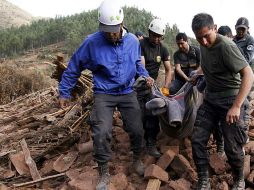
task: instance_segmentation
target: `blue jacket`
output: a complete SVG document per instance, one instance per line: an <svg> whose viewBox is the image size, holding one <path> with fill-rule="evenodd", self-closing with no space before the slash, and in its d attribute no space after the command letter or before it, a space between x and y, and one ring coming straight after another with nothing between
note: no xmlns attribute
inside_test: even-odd
<svg viewBox="0 0 254 190"><path fill-rule="evenodd" d="M60 97L67 98L71 98L71 91L75 86L80 75L83 70L88 69L93 72L94 93L99 93L116 95L127 94L133 91L132 87L135 80L135 75L148 77L149 76L143 65L141 63L141 50L139 42L137 38L133 34L129 33L125 33L120 42L115 45L109 42L106 38L104 32L97 32L92 34L86 39L84 41L76 52L74 53L69 62L68 67L63 74L61 82L59 84L59 89Z"/></svg>

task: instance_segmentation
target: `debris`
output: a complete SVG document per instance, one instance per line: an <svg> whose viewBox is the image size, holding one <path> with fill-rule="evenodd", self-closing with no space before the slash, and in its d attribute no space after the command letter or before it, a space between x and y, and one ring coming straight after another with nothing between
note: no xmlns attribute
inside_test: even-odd
<svg viewBox="0 0 254 190"><path fill-rule="evenodd" d="M169 178L168 173L158 166L154 164L153 164L149 166L148 166L145 171L144 177L147 179L160 179L162 181L167 182Z"/></svg>
<svg viewBox="0 0 254 190"><path fill-rule="evenodd" d="M23 152L21 151L15 154L12 154L9 156L11 161L13 164L18 173L22 176L23 175L30 176L30 172L28 167L25 162L25 158Z"/></svg>
<svg viewBox="0 0 254 190"><path fill-rule="evenodd" d="M82 143L77 145L78 147L79 152L83 154L85 154L93 151L93 141L91 140L85 143Z"/></svg>
<svg viewBox="0 0 254 190"><path fill-rule="evenodd" d="M10 178L15 176L16 172L17 171L13 171L9 169L9 170L7 169L6 171L5 169L3 176L5 179ZM1 189L1 188L0 187L0 189Z"/></svg>
<svg viewBox="0 0 254 190"><path fill-rule="evenodd" d="M68 183L71 188L79 190L90 190L95 189L96 186L98 182L98 175L96 171L97 170L89 170L89 171L81 173L77 178L73 179Z"/></svg>
<svg viewBox="0 0 254 190"><path fill-rule="evenodd" d="M41 182L47 180L63 176L66 174L64 173L59 173L61 174L52 175L54 176L49 176L42 178L32 181L19 184L15 184L12 186L17 187L21 187L30 185Z"/></svg>
<svg viewBox="0 0 254 190"><path fill-rule="evenodd" d="M146 190L159 190L160 189L161 181L158 179L149 179L148 184Z"/></svg>
<svg viewBox="0 0 254 190"><path fill-rule="evenodd" d="M78 155L78 152L74 151L72 151L67 154L68 155L63 155L63 154L53 163L53 167L55 171L59 172L63 172L69 169L70 167L76 159Z"/></svg>
<svg viewBox="0 0 254 190"><path fill-rule="evenodd" d="M30 152L27 146L27 144L25 140L26 139L22 139L20 143L23 150L24 155L25 159L25 163L28 165L30 172L31 175L34 181L35 180L40 179L41 177L37 169L36 163L34 161L31 157Z"/></svg>
<svg viewBox="0 0 254 190"><path fill-rule="evenodd" d="M5 151L0 153L0 157L2 157L8 154L16 152L16 150L12 150L8 151Z"/></svg>

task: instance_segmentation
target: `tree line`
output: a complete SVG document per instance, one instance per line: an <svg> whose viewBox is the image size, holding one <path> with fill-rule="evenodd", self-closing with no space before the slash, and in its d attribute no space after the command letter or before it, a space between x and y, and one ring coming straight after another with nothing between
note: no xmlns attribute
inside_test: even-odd
<svg viewBox="0 0 254 190"><path fill-rule="evenodd" d="M85 12L82 13L64 17L60 16L51 19L34 21L29 25L24 25L17 28L13 27L6 29L0 31L0 57L5 57L14 56L22 53L29 50L46 46L52 44L60 42L64 42L65 46L65 50L67 54L72 54L86 36L98 30L98 23L97 18L98 14L96 9L91 11ZM124 23L130 32L142 31L146 36L148 33L148 26L149 24L155 16L148 12L144 10L140 10L134 7L124 7L125 16ZM163 43L165 44L169 51L171 56L172 56L177 47L175 43L175 36L179 31L176 25L171 26L167 25L166 32Z"/></svg>

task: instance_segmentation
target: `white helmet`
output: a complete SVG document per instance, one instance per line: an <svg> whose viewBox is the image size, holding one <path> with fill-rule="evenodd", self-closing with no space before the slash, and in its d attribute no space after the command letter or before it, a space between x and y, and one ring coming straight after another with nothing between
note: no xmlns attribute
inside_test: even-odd
<svg viewBox="0 0 254 190"><path fill-rule="evenodd" d="M149 25L149 30L150 30L155 33L162 35L165 35L166 25L161 19L154 19Z"/></svg>
<svg viewBox="0 0 254 190"><path fill-rule="evenodd" d="M121 8L120 1L118 0L104 0L101 4L99 8L98 9L98 18L99 22L105 25L117 25L122 23L124 18L123 9Z"/></svg>

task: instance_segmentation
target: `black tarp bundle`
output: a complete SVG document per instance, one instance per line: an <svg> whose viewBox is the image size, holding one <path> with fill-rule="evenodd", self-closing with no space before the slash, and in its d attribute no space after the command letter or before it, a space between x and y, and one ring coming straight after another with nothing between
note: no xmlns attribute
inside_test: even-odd
<svg viewBox="0 0 254 190"><path fill-rule="evenodd" d="M174 95L167 97L163 95L158 87L154 85L151 92L152 94L152 99L146 103L146 109L152 112L153 115L158 115L161 129L169 136L181 139L190 136L192 133L194 124L196 117L197 111L203 100L203 94L198 91L197 86L193 86L191 82L186 82L186 84ZM144 79L139 79L134 86L137 89L136 87L141 88L141 84L145 84ZM201 84L198 82L204 79L199 76L197 84Z"/></svg>

